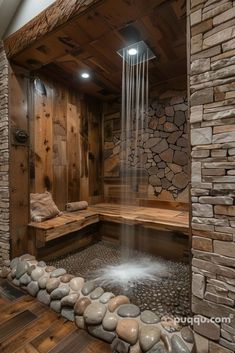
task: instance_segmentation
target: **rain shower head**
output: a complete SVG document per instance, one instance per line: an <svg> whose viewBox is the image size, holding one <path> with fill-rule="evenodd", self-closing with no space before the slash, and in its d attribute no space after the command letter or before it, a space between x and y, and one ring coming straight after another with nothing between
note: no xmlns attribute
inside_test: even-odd
<svg viewBox="0 0 235 353"><path fill-rule="evenodd" d="M147 45L144 41L139 41L117 51L118 54L127 62L131 65L135 65L142 62L150 60L156 58L156 56L153 52Z"/></svg>

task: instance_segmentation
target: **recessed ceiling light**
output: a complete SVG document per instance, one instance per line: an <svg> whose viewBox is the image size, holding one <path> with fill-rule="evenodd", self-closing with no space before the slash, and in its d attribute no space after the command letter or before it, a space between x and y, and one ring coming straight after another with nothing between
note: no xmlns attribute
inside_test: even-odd
<svg viewBox="0 0 235 353"><path fill-rule="evenodd" d="M81 73L81 77L85 79L88 79L90 76L90 74L86 72L82 72L84 73Z"/></svg>
<svg viewBox="0 0 235 353"><path fill-rule="evenodd" d="M137 54L138 53L137 49L133 48L131 48L128 50L128 54L132 56Z"/></svg>

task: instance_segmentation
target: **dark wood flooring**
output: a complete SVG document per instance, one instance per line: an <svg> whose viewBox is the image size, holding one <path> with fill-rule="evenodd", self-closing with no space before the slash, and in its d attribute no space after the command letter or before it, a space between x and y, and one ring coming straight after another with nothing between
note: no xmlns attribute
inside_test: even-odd
<svg viewBox="0 0 235 353"><path fill-rule="evenodd" d="M74 323L68 321L60 317L46 306L40 303L35 299L12 288L8 285L6 291L5 281L1 280L0 283L0 352L3 353L90 353L112 353L109 345L92 337L85 331L77 329Z"/></svg>

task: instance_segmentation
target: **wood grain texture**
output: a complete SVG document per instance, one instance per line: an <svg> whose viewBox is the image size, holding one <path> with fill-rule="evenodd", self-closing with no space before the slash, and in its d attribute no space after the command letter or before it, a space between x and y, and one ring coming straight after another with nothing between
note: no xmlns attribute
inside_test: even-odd
<svg viewBox="0 0 235 353"><path fill-rule="evenodd" d="M58 0L54 5L54 13L50 11L53 5L40 16L40 20L35 20L34 27L28 25L17 33L6 39L5 44L7 52L19 65L33 70L40 69L45 73L61 79L80 91L97 97L104 100L110 100L120 95L121 85L121 72L122 68L121 59L116 52L129 44L142 40L146 41L156 55L156 59L149 61L149 83L152 88L159 83L184 75L186 80L186 25L185 2L181 1L151 0L146 1L140 0L105 0L101 1L89 0L84 2L83 12L78 11L78 1L72 0L67 9L68 0L62 6L62 1ZM84 70L92 71L92 80L85 82L78 79L78 74ZM67 22L57 27L57 22L60 22L61 15L61 24L66 17ZM44 27L47 27L47 34L44 33ZM77 11L78 15L71 15ZM86 5L88 11L84 11ZM26 30L33 32L28 34ZM57 15L58 19L53 18Z"/></svg>
<svg viewBox="0 0 235 353"><path fill-rule="evenodd" d="M19 144L15 138L15 133L18 128L29 134L28 114L28 104L27 100L29 80L26 70L16 69L14 66L10 67L9 86L9 100L10 112L11 134L10 139L11 143L10 148L10 158L11 160L9 173L10 175L10 208L11 238L11 256L16 257L27 249L27 225L29 217L29 154L28 141L24 144Z"/></svg>
<svg viewBox="0 0 235 353"><path fill-rule="evenodd" d="M17 315L13 318L9 320L1 325L0 326L0 342L1 342L7 338L8 336L12 335L29 324L30 323L37 318L31 311L27 310L25 310L25 311Z"/></svg>
<svg viewBox="0 0 235 353"><path fill-rule="evenodd" d="M35 163L35 184L34 191L37 193L42 193L46 191L53 192L53 132L52 118L53 114L53 91L49 85L45 85L46 95L40 94L34 87L34 126L35 130L34 133L35 139L34 143Z"/></svg>
<svg viewBox="0 0 235 353"><path fill-rule="evenodd" d="M44 36L55 29L64 24L72 18L78 16L90 6L102 1L99 0L58 0L44 11L34 18L18 31L6 39L4 43L7 55L9 58L15 56L19 52L31 45L40 38Z"/></svg>
<svg viewBox="0 0 235 353"><path fill-rule="evenodd" d="M80 184L79 155L80 150L79 147L80 138L79 140L79 129L80 125L79 121L80 115L79 117L78 110L80 108L70 103L69 103L67 107L67 148L68 170L68 202L76 201L80 199Z"/></svg>
<svg viewBox="0 0 235 353"><path fill-rule="evenodd" d="M166 230L164 231L170 230L179 231L187 234L189 230L189 219L188 212L184 211L179 211L167 209L155 208L133 206L110 204L96 204L98 205L91 206L90 209L99 214L101 221L107 221L117 223L122 223L136 225L141 225L148 228L152 228Z"/></svg>
<svg viewBox="0 0 235 353"><path fill-rule="evenodd" d="M1 308L0 323L0 349L1 353L47 353L52 352L57 353L70 353L74 352L79 353L111 353L110 345L94 338L84 331L76 328L75 324L60 317L46 306L40 303L34 298L25 295L19 300L14 300L9 303L7 299L0 297Z"/></svg>
<svg viewBox="0 0 235 353"><path fill-rule="evenodd" d="M45 87L46 91L46 95L41 94L31 84L31 95L34 97L30 127L30 143L32 159L31 169L30 192L43 192L47 190L51 192L56 203L60 210L64 210L66 203L83 199L92 203L102 200L102 157L101 148L102 144L101 133L102 120L101 117L101 103L96 100L91 100L75 92L55 81L51 79L42 77L40 81ZM90 152L95 158L88 164ZM93 200L92 196L97 197Z"/></svg>
<svg viewBox="0 0 235 353"><path fill-rule="evenodd" d="M68 179L67 140L67 116L68 96L66 88L62 86L58 86L56 91L54 88L53 95L53 156L53 192L54 200L59 209L63 210L65 206L65 202L68 198Z"/></svg>

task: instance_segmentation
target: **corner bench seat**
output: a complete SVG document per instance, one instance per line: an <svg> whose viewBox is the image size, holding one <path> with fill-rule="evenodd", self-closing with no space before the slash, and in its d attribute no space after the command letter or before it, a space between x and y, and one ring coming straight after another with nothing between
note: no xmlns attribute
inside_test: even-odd
<svg viewBox="0 0 235 353"><path fill-rule="evenodd" d="M70 233L78 231L92 224L104 221L134 225L141 225L146 227L168 231L178 231L188 235L189 231L189 216L187 211L183 211L167 209L136 206L122 206L114 204L103 203L91 206L86 210L73 212L64 212L61 216L42 222L32 222L28 224L30 231L33 231L33 235L37 248L44 247L47 242L63 236Z"/></svg>
<svg viewBox="0 0 235 353"><path fill-rule="evenodd" d="M99 215L100 221L106 221L118 223L123 223L133 225L141 225L145 227L154 228L159 230L172 231L176 231L181 232L187 234L189 233L189 212L185 211L176 210L159 208L155 207L145 207L139 206L121 205L106 203L102 203L90 207L91 210L96 211Z"/></svg>

